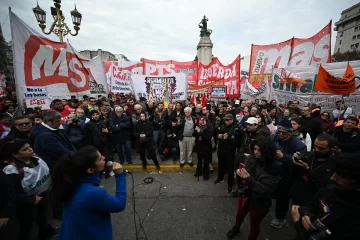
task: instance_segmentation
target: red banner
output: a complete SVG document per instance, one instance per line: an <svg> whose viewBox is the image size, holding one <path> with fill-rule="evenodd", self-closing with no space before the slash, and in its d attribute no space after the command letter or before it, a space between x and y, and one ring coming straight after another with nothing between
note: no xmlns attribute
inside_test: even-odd
<svg viewBox="0 0 360 240"><path fill-rule="evenodd" d="M268 45L252 45L249 76L249 82L256 88L260 87L263 81L271 79L272 67L277 68L282 68L288 66L315 65L321 63L326 63L331 62L331 20L330 23L313 36L309 38L293 38L280 43Z"/></svg>
<svg viewBox="0 0 360 240"><path fill-rule="evenodd" d="M220 80L224 78L224 83L227 87L227 98L240 98L240 54L231 64L225 66L215 57L212 62L208 65L204 65L200 63L198 69L199 73L198 78L198 85L201 86L207 84L211 82Z"/></svg>
<svg viewBox="0 0 360 240"><path fill-rule="evenodd" d="M151 60L143 58L143 62L144 72L145 75L162 75L169 74L178 73L182 72L188 74L188 84L197 84L198 68L198 63L195 61L183 62L179 62L171 60L165 61L161 61Z"/></svg>

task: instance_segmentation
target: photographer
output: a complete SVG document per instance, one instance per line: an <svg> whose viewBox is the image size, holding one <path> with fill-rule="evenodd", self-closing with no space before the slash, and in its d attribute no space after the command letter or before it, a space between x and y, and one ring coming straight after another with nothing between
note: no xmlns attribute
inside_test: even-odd
<svg viewBox="0 0 360 240"><path fill-rule="evenodd" d="M332 163L330 160L331 156L338 150L338 142L335 138L330 135L326 134L321 134L315 139L314 146L314 151L306 153L302 155L298 152L294 153L292 158L294 166L300 170L302 178L301 178L295 183L290 192L291 198L295 204L302 205L309 199L319 190L327 186L330 182L330 178L333 173L332 167Z"/></svg>
<svg viewBox="0 0 360 240"><path fill-rule="evenodd" d="M315 194L305 206L301 206L294 205L292 208L292 219L295 223L296 235L295 240L321 239L326 240L351 240L360 239L360 188L360 152L355 153L342 153L334 156L334 173L330 178L335 184L322 189Z"/></svg>
<svg viewBox="0 0 360 240"><path fill-rule="evenodd" d="M275 162L276 160L276 147L270 139L262 138L256 138L251 145L251 153L242 166L237 170L237 174L242 180L242 193L239 197L238 202L238 208L236 216L236 221L234 227L227 233L227 237L230 239L234 238L239 232L242 224L249 211L250 213L250 231L248 239L253 240L257 239L260 233L260 226L261 222L267 214L272 203L271 197L277 186L280 177L278 167Z"/></svg>
<svg viewBox="0 0 360 240"><path fill-rule="evenodd" d="M199 125L195 127L195 131L194 131L193 135L195 138L195 147L197 154L198 161L196 170L195 177L203 176L203 180L206 181L209 179L209 171L210 173L209 164L210 163L212 156L212 142L211 140L213 136L213 128L211 123L207 117L202 117L199 121Z"/></svg>
<svg viewBox="0 0 360 240"><path fill-rule="evenodd" d="M81 148L84 144L84 135L83 131L85 126L85 122L83 120L79 120L76 116L75 114L70 114L67 119L67 121L63 124L64 130L67 135L68 136L70 141L75 147L77 149Z"/></svg>
<svg viewBox="0 0 360 240"><path fill-rule="evenodd" d="M87 123L85 124L84 131L85 141L85 145L92 145L96 147L102 155L106 155L106 148L107 134L109 134L109 131L106 127L106 123L105 125L104 121L99 119L100 117L98 110L92 110L89 112L89 116L91 120Z"/></svg>
<svg viewBox="0 0 360 240"><path fill-rule="evenodd" d="M136 141L140 142L139 143L139 149L140 158L142 162L142 165L143 169L147 169L147 161L145 155L145 150L147 151L150 157L153 161L158 171L160 168L155 152L155 143L153 139L153 129L152 124L147 118L146 120L146 115L143 111L140 115L140 119L135 125L134 133Z"/></svg>

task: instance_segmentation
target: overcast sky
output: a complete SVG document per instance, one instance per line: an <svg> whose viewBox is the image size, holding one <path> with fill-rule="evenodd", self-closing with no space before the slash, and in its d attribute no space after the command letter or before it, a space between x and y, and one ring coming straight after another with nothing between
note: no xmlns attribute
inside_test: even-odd
<svg viewBox="0 0 360 240"><path fill-rule="evenodd" d="M79 12L83 13L83 19L79 35L75 37L70 36L69 40L77 50L94 50L101 49L126 55L131 61L137 61L142 57L155 60L168 60L189 61L194 59L200 31L198 25L204 14L209 18L208 28L213 30L211 38L214 45L213 52L225 65L232 62L238 54L249 56L252 44L269 44L281 42L293 37L307 38L315 34L333 18L333 23L339 20L341 11L359 2L358 0L248 0L244 1L236 0L63 0L62 9L69 27L72 27L70 12L74 7L75 2ZM8 13L8 6L12 6L12 11L32 27L40 31L31 8L36 7L36 0L0 0L0 20L2 25ZM39 4L47 13L47 30L51 22L50 10L51 0L38 0ZM3 30L6 40L10 40L10 24L8 18L3 26ZM333 32L332 41L332 48L334 47L336 32ZM53 40L57 40L56 35L47 36Z"/></svg>

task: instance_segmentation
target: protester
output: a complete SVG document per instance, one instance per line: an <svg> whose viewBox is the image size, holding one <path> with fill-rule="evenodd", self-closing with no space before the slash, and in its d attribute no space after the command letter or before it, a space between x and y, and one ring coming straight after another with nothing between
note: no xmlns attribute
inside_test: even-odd
<svg viewBox="0 0 360 240"><path fill-rule="evenodd" d="M302 123L302 128L310 135L312 142L312 146L317 136L323 132L321 123L316 119L311 116L311 110L309 106L304 106L302 109L302 116L303 114Z"/></svg>
<svg viewBox="0 0 360 240"><path fill-rule="evenodd" d="M47 164L51 171L51 173L56 166L60 158L63 154L76 152L76 149L70 141L63 129L60 129L62 115L55 111L48 111L43 114L43 123L35 125L32 131L34 138L34 150Z"/></svg>
<svg viewBox="0 0 360 240"><path fill-rule="evenodd" d="M153 137L153 128L152 124L146 117L146 116L145 112L144 112L140 114L140 119L135 125L134 133L136 141L139 141L139 149L138 149L140 156L140 160L142 161L142 165L143 169L147 169L147 163L145 155L145 149L153 161L155 165L157 170L159 170L160 166L157 159L155 151L156 146Z"/></svg>
<svg viewBox="0 0 360 240"><path fill-rule="evenodd" d="M192 156L194 146L195 142L195 137L194 139L193 134L195 126L195 120L191 115L191 108L187 106L184 110L185 116L184 118L181 118L181 113L179 113L180 118L177 121L178 129L179 127L178 134L180 153L180 167L183 168L186 162L187 161L190 167L193 167ZM177 106L179 106L178 103Z"/></svg>
<svg viewBox="0 0 360 240"><path fill-rule="evenodd" d="M339 147L342 152L356 152L360 150L360 131L357 127L359 123L359 119L356 119L358 118L352 116L348 116L344 121L344 125L336 127L328 132L330 134L336 138L339 142Z"/></svg>
<svg viewBox="0 0 360 240"><path fill-rule="evenodd" d="M340 100L336 101L336 109L332 111L333 117L334 122L338 122L337 121L346 119L350 113L351 114L355 112L354 111L351 107L345 106L345 102L343 100Z"/></svg>
<svg viewBox="0 0 360 240"><path fill-rule="evenodd" d="M104 171L104 167L105 163L104 158L98 150L92 146L87 146L78 150L74 155L68 154L64 156L53 178L53 183L54 201L59 202L63 204L63 211L62 222L59 235L59 240L67 240L71 239L84 240L93 239L112 240L112 226L110 213L122 212L125 209L127 196L126 191L126 181L125 174L121 165L115 162L112 168L115 174L116 184L116 195L114 196L108 194L104 188L99 187L100 181L100 172Z"/></svg>
<svg viewBox="0 0 360 240"><path fill-rule="evenodd" d="M20 225L19 240L24 240L31 239L31 234L34 229L36 222L39 230L37 239L44 240L53 236L57 235L57 231L48 224L48 211L49 201L48 190L51 184L50 172L46 163L40 158L34 155L33 149L31 147L25 140L8 137L2 141L2 150L3 158L6 159L9 164L3 170L15 188L16 194L16 201L12 204L16 204L16 212ZM38 184L40 180L42 184Z"/></svg>
<svg viewBox="0 0 360 240"><path fill-rule="evenodd" d="M272 204L272 195L276 188L279 180L280 180L278 167L276 164L276 147L270 139L262 138L258 138L253 141L251 147L251 153L244 163L246 168L239 168L236 173L242 180L242 192L238 199L238 209L236 215L236 219L234 227L226 234L229 239L233 239L239 232L242 224L247 214L250 212L250 232L248 238L250 240L256 240L260 233L260 224L269 211Z"/></svg>
<svg viewBox="0 0 360 240"><path fill-rule="evenodd" d="M311 151L312 141L310 136L307 132L302 126L303 123L302 119L298 118L293 118L295 119L291 119L292 129L293 129L292 134L292 135L296 137L306 145L307 149L307 151Z"/></svg>
<svg viewBox="0 0 360 240"><path fill-rule="evenodd" d="M335 127L335 124L331 121L330 117L330 113L328 112L322 112L319 120L322 126L322 129L324 133L327 133Z"/></svg>
<svg viewBox="0 0 360 240"><path fill-rule="evenodd" d="M200 119L198 127L197 125L193 134L195 138L195 147L197 155L197 159L198 159L196 171L194 177L198 177L202 176L204 181L208 181L210 171L209 166L212 156L213 148L212 143L213 131L213 127L211 123L208 118L204 116Z"/></svg>
<svg viewBox="0 0 360 240"><path fill-rule="evenodd" d="M226 114L224 118L225 123L221 126L217 136L218 140L218 153L217 151L218 159L218 164L219 168L218 173L218 177L214 183L214 184L218 184L224 181L224 176L227 172L228 176L228 193L231 193L234 183L234 161L236 149L235 130L237 125L234 121L234 116L230 114Z"/></svg>
<svg viewBox="0 0 360 240"><path fill-rule="evenodd" d="M18 116L13 119L13 125L8 135L13 137L14 138L26 139L32 148L33 146L34 148L34 138L32 132L32 123L31 119L27 116Z"/></svg>
<svg viewBox="0 0 360 240"><path fill-rule="evenodd" d="M277 156L277 163L280 167L280 175L281 179L275 192L276 203L275 210L275 218L271 221L270 225L276 228L282 228L286 222L285 218L289 207L290 199L290 195L289 193L292 186L296 179L292 172L292 158L293 154L297 152L302 153L306 153L306 145L297 138L292 135L292 126L289 120L283 119L278 125L278 129L276 135L271 136L271 138L277 148L276 154Z"/></svg>
<svg viewBox="0 0 360 240"><path fill-rule="evenodd" d="M17 240L19 235L18 228L18 220L16 214L16 194L15 187L13 184L3 171L0 171L0 239L5 240ZM2 170L3 169L2 164L0 164Z"/></svg>
<svg viewBox="0 0 360 240"><path fill-rule="evenodd" d="M62 115L61 122L62 123L64 123L65 122L67 117L70 113L70 111L66 108L64 106L63 101L59 99L56 99L52 101L53 107L51 110L55 111L61 114Z"/></svg>
<svg viewBox="0 0 360 240"><path fill-rule="evenodd" d="M125 160L124 158L123 149L124 146L125 150L125 154L128 164L132 164L131 149L131 133L132 135L130 120L124 113L122 108L119 106L115 108L115 110L110 113L109 124L111 132L111 136L115 145L115 147L119 157L120 163L123 164Z"/></svg>

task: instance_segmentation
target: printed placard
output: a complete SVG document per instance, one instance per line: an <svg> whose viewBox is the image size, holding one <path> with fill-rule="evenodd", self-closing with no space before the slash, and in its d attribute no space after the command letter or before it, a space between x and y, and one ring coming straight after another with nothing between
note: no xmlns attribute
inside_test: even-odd
<svg viewBox="0 0 360 240"><path fill-rule="evenodd" d="M50 99L46 98L42 99L41 98L39 99L26 99L26 107L29 108L33 108L38 107L44 110L50 109L50 105L51 103Z"/></svg>
<svg viewBox="0 0 360 240"><path fill-rule="evenodd" d="M48 94L47 89L46 87L39 87L29 86L25 86L24 89L24 98L27 99L33 99L44 98L48 98Z"/></svg>
<svg viewBox="0 0 360 240"><path fill-rule="evenodd" d="M226 86L212 86L211 89L211 98L226 98L226 94L227 94L226 90Z"/></svg>

